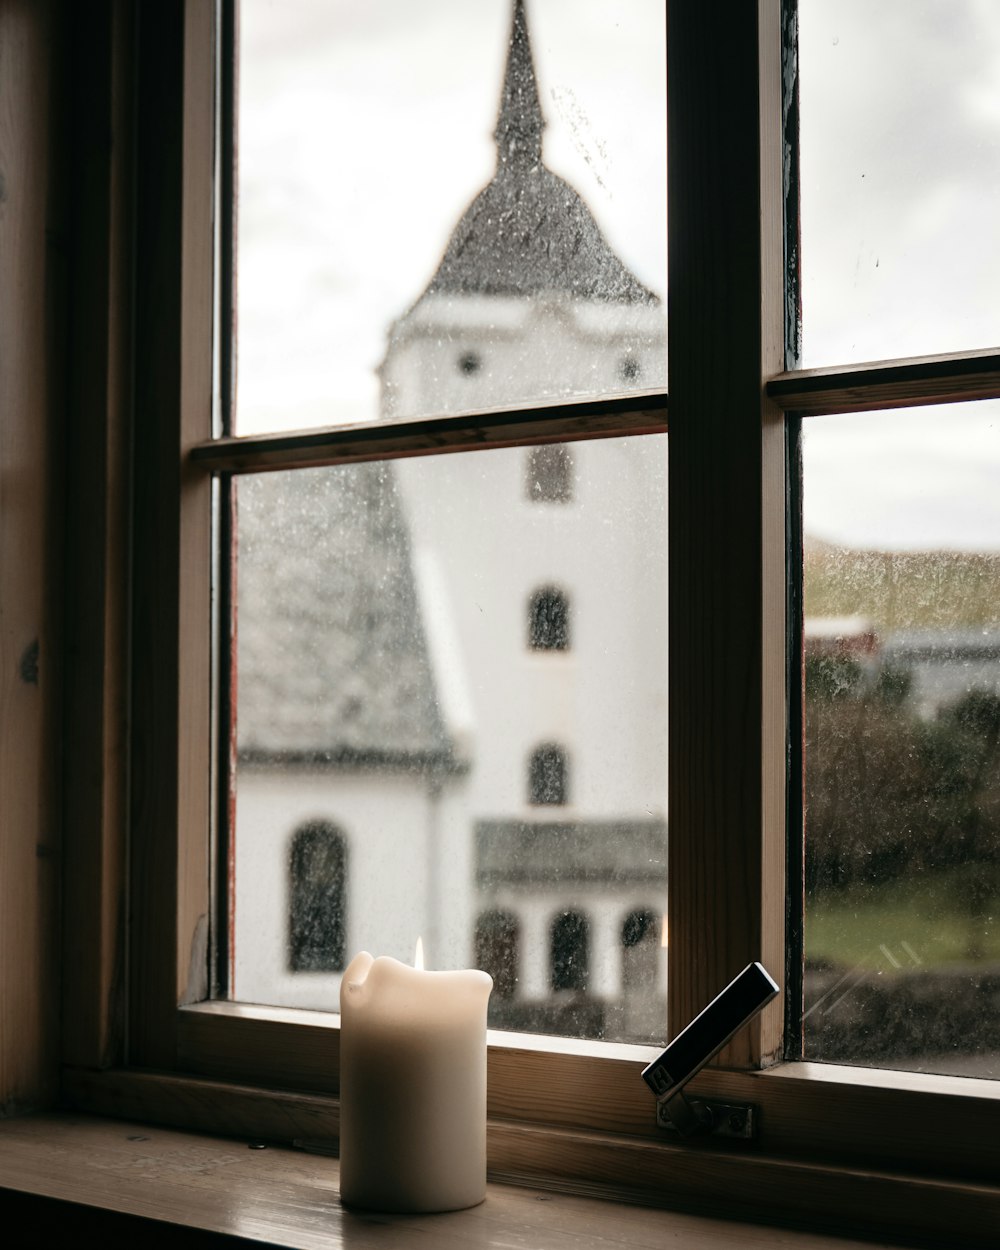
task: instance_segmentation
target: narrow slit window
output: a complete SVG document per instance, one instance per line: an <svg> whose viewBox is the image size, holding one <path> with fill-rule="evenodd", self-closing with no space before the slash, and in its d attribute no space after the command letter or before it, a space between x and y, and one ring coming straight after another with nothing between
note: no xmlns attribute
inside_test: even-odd
<svg viewBox="0 0 1000 1250"><path fill-rule="evenodd" d="M562 805L568 803L568 762L566 752L557 744L545 743L536 748L531 755L529 765L529 802L534 805Z"/></svg>
<svg viewBox="0 0 1000 1250"><path fill-rule="evenodd" d="M536 650L568 650L570 645L570 615L569 600L565 593L556 587L549 586L540 589L532 595L529 605L529 646Z"/></svg>

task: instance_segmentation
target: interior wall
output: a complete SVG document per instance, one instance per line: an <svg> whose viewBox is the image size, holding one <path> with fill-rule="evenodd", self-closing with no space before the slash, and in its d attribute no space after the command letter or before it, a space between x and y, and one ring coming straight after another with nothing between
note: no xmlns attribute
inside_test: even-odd
<svg viewBox="0 0 1000 1250"><path fill-rule="evenodd" d="M62 677L56 624L60 612L58 564L60 479L58 440L53 437L64 406L68 253L60 138L60 33L63 9L53 0L0 0L0 1115L11 1115L53 1102L57 1081L58 905L61 872L58 718Z"/></svg>

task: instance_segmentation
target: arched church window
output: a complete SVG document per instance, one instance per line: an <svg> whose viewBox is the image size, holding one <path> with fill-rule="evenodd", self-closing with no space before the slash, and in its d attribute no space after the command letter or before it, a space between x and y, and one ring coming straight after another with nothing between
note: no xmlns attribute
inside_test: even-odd
<svg viewBox="0 0 1000 1250"><path fill-rule="evenodd" d="M528 796L530 804L541 805L562 805L568 802L568 763L565 751L558 744L546 743L537 747L532 753L529 760Z"/></svg>
<svg viewBox="0 0 1000 1250"><path fill-rule="evenodd" d="M637 989L649 989L655 985L661 932L661 917L650 908L630 912L623 922L621 936L623 952L623 986L626 991Z"/></svg>
<svg viewBox="0 0 1000 1250"><path fill-rule="evenodd" d="M556 587L549 586L538 589L532 596L529 603L529 646L533 649L544 649L565 650L569 648L569 605L567 596Z"/></svg>
<svg viewBox="0 0 1000 1250"><path fill-rule="evenodd" d="M313 821L295 830L290 844L288 868L289 888L288 968L293 972L316 971L342 971L346 964L346 936L347 858L346 841L342 833L327 822Z"/></svg>
<svg viewBox="0 0 1000 1250"><path fill-rule="evenodd" d="M571 449L563 444L546 444L529 449L526 460L526 497L533 502L568 502L572 499L573 487L573 459Z"/></svg>
<svg viewBox="0 0 1000 1250"><path fill-rule="evenodd" d="M557 916L551 924L551 987L553 991L586 991L589 979L590 926L587 917L580 912L568 911Z"/></svg>
<svg viewBox="0 0 1000 1250"><path fill-rule="evenodd" d="M489 973L494 980L493 997L507 999L514 997L518 978L520 931L517 919L512 913L501 910L487 910L478 916L475 928L475 961L473 966Z"/></svg>

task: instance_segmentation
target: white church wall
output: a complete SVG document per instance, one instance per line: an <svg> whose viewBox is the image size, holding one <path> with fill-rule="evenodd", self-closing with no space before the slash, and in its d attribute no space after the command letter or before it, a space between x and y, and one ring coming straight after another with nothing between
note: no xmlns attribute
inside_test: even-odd
<svg viewBox="0 0 1000 1250"><path fill-rule="evenodd" d="M423 778L387 773L285 771L242 769L236 813L236 837L243 851L236 880L234 998L245 1000L338 1011L340 976L337 972L291 972L288 967L289 849L294 832L311 821L329 822L344 835L347 843L347 956L364 949L412 962L417 938L424 935L429 959L441 967L466 965L469 957L470 909L469 850L456 832L461 826L449 809L455 804L447 780L438 794Z"/></svg>
<svg viewBox="0 0 1000 1250"><path fill-rule="evenodd" d="M525 498L526 450L487 452L399 463L396 469L415 548L436 551L439 574L456 617L454 657L466 667L463 679L472 706L477 746L468 799L476 816L538 816L528 801L527 764L531 751L543 741L563 744L570 755L570 792L565 814L599 818L644 814L665 816L666 704L666 570L665 549L666 499L664 439L574 443L575 493L571 502L542 504ZM570 649L534 651L527 644L530 594L546 584L560 587L570 602Z"/></svg>
<svg viewBox="0 0 1000 1250"><path fill-rule="evenodd" d="M382 369L384 416L441 414L530 403L546 399L612 394L640 387L661 387L666 385L666 359L663 315L660 307L575 303L565 300L486 299L482 297L425 296L418 306L394 326L392 345Z"/></svg>
<svg viewBox="0 0 1000 1250"><path fill-rule="evenodd" d="M527 497L527 449L397 462L395 467L411 538L415 579L442 715L468 772L444 781L435 797L425 779L381 773L242 769L237 814L237 844L269 856L265 872L240 871L237 877L235 995L244 1000L336 1009L339 974L288 971L288 845L294 831L309 820L326 820L341 829L349 842L347 955L363 948L411 961L415 937L423 934L430 967L466 966L474 958L475 915L497 900L476 888L474 827L479 818L537 820L665 819L666 700L665 438L572 444L574 497L567 503L536 502ZM656 903L641 887L581 891L570 885L550 890L524 886L501 900L525 925L519 997L541 1001L550 995L550 925L557 914L578 905L591 919L591 995L613 1001L621 992L621 925L629 911ZM527 644L529 596L547 583L560 586L570 600L570 648L566 651L532 651ZM528 761L533 748L554 741L567 751L570 772L567 804L536 806L528 801Z"/></svg>

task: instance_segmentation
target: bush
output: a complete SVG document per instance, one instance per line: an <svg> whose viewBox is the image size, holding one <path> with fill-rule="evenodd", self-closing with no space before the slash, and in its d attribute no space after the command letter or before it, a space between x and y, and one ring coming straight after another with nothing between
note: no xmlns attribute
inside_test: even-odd
<svg viewBox="0 0 1000 1250"><path fill-rule="evenodd" d="M811 891L887 881L902 875L962 865L983 867L1000 862L1000 697L986 691L971 691L929 725L920 721L908 705L909 674L887 671L868 689L856 662L823 659L806 665L806 887ZM980 880L993 880L993 873L983 873Z"/></svg>

